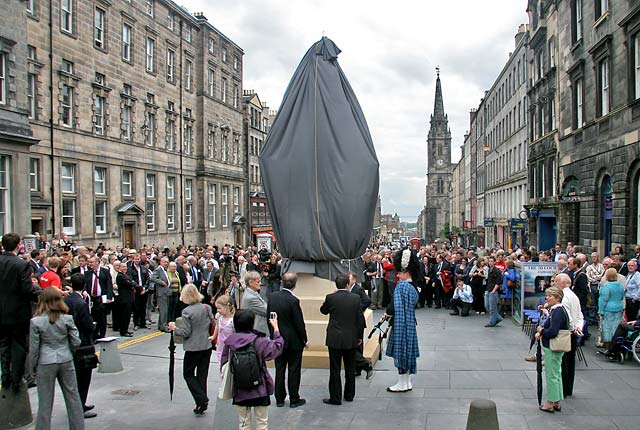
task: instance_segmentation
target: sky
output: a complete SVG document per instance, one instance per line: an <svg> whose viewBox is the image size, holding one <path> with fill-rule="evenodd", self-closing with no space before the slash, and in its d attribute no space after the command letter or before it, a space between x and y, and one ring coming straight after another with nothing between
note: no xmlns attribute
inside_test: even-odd
<svg viewBox="0 0 640 430"><path fill-rule="evenodd" d="M402 221L415 222L425 203L426 169L426 139L434 103L436 66L440 66L444 105L452 135L452 163L458 163L465 133L469 128L469 111L477 106L500 72L515 46L514 38L519 25L527 22L526 0L455 0L451 1L417 0L341 0L174 0L192 13L203 12L209 22L243 49L243 88L257 91L261 100L272 109L278 109L291 76L308 48L325 34L342 50L338 60L360 103L371 133L380 165L380 193L383 213L398 213Z"/></svg>

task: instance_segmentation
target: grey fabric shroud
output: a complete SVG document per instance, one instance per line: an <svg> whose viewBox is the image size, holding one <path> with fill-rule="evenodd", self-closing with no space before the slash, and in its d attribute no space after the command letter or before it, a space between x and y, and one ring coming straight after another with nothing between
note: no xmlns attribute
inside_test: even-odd
<svg viewBox="0 0 640 430"><path fill-rule="evenodd" d="M330 39L324 37L308 50L292 77L275 120L268 135L259 158L263 181L274 230L282 255L287 259L317 262L316 266L335 266L339 261L358 258L365 250L370 238L379 189L379 165L366 121L356 97L337 61L340 50ZM325 267L320 276L327 277L333 271Z"/></svg>

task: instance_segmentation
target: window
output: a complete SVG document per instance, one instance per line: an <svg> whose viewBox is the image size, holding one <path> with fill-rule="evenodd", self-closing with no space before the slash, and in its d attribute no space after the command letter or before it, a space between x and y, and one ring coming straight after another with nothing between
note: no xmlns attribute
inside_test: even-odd
<svg viewBox="0 0 640 430"><path fill-rule="evenodd" d="M170 176L168 177L167 178L167 199L175 199L175 177Z"/></svg>
<svg viewBox="0 0 640 430"><path fill-rule="evenodd" d="M240 213L239 202L240 187L234 187L233 190L233 211L234 215Z"/></svg>
<svg viewBox="0 0 640 430"><path fill-rule="evenodd" d="M75 234L76 227L75 212L75 200L63 199L62 204L62 216L63 232L71 235Z"/></svg>
<svg viewBox="0 0 640 430"><path fill-rule="evenodd" d="M28 73L27 90L27 95L29 111L29 119L37 119L37 74Z"/></svg>
<svg viewBox="0 0 640 430"><path fill-rule="evenodd" d="M105 75L100 73L95 73L95 83L99 84L97 85L105 86L106 84Z"/></svg>
<svg viewBox="0 0 640 430"><path fill-rule="evenodd" d="M191 179L186 179L185 182L185 191L184 189L185 199L187 200L191 200L192 198L192 188L193 180Z"/></svg>
<svg viewBox="0 0 640 430"><path fill-rule="evenodd" d="M192 76L192 68L193 64L190 60L186 60L185 79L185 89L190 91L191 90Z"/></svg>
<svg viewBox="0 0 640 430"><path fill-rule="evenodd" d="M227 48L222 46L221 55L222 62L226 63L227 61Z"/></svg>
<svg viewBox="0 0 640 430"><path fill-rule="evenodd" d="M149 109L146 114L146 133L145 142L147 146L154 146L155 142L155 113Z"/></svg>
<svg viewBox="0 0 640 430"><path fill-rule="evenodd" d="M582 79L577 79L574 83L573 103L574 113L574 128L578 128L582 127L584 123L583 116L583 83Z"/></svg>
<svg viewBox="0 0 640 430"><path fill-rule="evenodd" d="M233 91L233 107L237 109L239 106L239 88L237 84L234 84Z"/></svg>
<svg viewBox="0 0 640 430"><path fill-rule="evenodd" d="M123 170L121 180L121 191L122 197L133 197L133 172L131 171Z"/></svg>
<svg viewBox="0 0 640 430"><path fill-rule="evenodd" d="M601 116L607 115L610 110L609 71L608 59L604 59L599 63L598 68L599 72L598 81L599 92L598 96L598 110Z"/></svg>
<svg viewBox="0 0 640 430"><path fill-rule="evenodd" d="M147 174L146 177L146 197L149 198L155 198L155 180L156 178L154 174Z"/></svg>
<svg viewBox="0 0 640 430"><path fill-rule="evenodd" d="M192 126L190 122L185 123L184 140L184 151L187 155L191 154L192 150Z"/></svg>
<svg viewBox="0 0 640 430"><path fill-rule="evenodd" d="M437 193L439 194L443 194L444 192L444 182L442 178L438 178L437 181Z"/></svg>
<svg viewBox="0 0 640 430"><path fill-rule="evenodd" d="M583 11L582 4L583 0L573 0L572 3L572 42L576 43L582 40L583 34Z"/></svg>
<svg viewBox="0 0 640 430"><path fill-rule="evenodd" d="M171 230L175 229L175 203L167 203L167 229Z"/></svg>
<svg viewBox="0 0 640 430"><path fill-rule="evenodd" d="M73 33L74 30L73 25L74 16L73 3L74 0L61 0L61 29L68 33Z"/></svg>
<svg viewBox="0 0 640 430"><path fill-rule="evenodd" d="M132 112L132 108L128 105L124 105L122 109L122 136L123 140L127 141L131 141L131 132L132 124L131 126Z"/></svg>
<svg viewBox="0 0 640 430"><path fill-rule="evenodd" d="M40 160L37 158L31 158L29 166L30 166L29 174L30 180L30 191L35 192L40 192L40 183L39 179L40 173Z"/></svg>
<svg viewBox="0 0 640 430"><path fill-rule="evenodd" d="M597 19L609 11L609 0L595 0L595 15L596 19Z"/></svg>
<svg viewBox="0 0 640 430"><path fill-rule="evenodd" d="M94 96L94 127L96 135L104 135L104 108L105 98L100 96Z"/></svg>
<svg viewBox="0 0 640 430"><path fill-rule="evenodd" d="M154 231L155 229L155 217L156 203L152 201L148 201L146 204L146 212L147 230L150 231Z"/></svg>
<svg viewBox="0 0 640 430"><path fill-rule="evenodd" d="M185 40L190 43L191 43L192 39L192 30L190 26L186 24L185 29Z"/></svg>
<svg viewBox="0 0 640 430"><path fill-rule="evenodd" d="M210 97L214 97L215 91L215 73L212 69L208 69L208 94Z"/></svg>
<svg viewBox="0 0 640 430"><path fill-rule="evenodd" d="M555 39L551 38L548 43L549 67L552 68L556 66L555 59Z"/></svg>
<svg viewBox="0 0 640 430"><path fill-rule="evenodd" d="M168 29L173 31L174 29L174 13L170 11L169 10L167 17L167 27Z"/></svg>
<svg viewBox="0 0 640 430"><path fill-rule="evenodd" d="M153 17L154 15L154 0L146 0L146 12L149 16Z"/></svg>
<svg viewBox="0 0 640 430"><path fill-rule="evenodd" d="M636 34L633 38L633 50L634 56L632 73L634 78L632 80L635 86L634 99L640 99L640 33L636 33Z"/></svg>
<svg viewBox="0 0 640 430"><path fill-rule="evenodd" d="M31 45L28 45L28 59L33 60L37 60L37 48Z"/></svg>
<svg viewBox="0 0 640 430"><path fill-rule="evenodd" d="M105 49L105 11L96 7L94 17L94 46L98 48Z"/></svg>
<svg viewBox="0 0 640 430"><path fill-rule="evenodd" d="M239 65L239 61L237 56L234 56L233 63L233 68L234 70L238 70Z"/></svg>
<svg viewBox="0 0 640 430"><path fill-rule="evenodd" d="M223 185L222 187L221 185L221 197L222 215L221 213L222 218L221 221L222 227L227 227L228 225L228 194L229 188L227 185Z"/></svg>
<svg viewBox="0 0 640 430"><path fill-rule="evenodd" d="M551 196L555 196L556 184L556 160L554 156L551 160L550 167L550 194Z"/></svg>
<svg viewBox="0 0 640 430"><path fill-rule="evenodd" d="M175 149L175 119L172 117L168 117L167 122L167 130L166 145L166 149L169 151L174 151Z"/></svg>
<svg viewBox="0 0 640 430"><path fill-rule="evenodd" d="M213 38L209 38L208 41L208 50L210 54L215 55L215 42Z"/></svg>
<svg viewBox="0 0 640 430"><path fill-rule="evenodd" d="M223 103L226 103L227 84L227 80L226 78L222 78L221 85L221 99Z"/></svg>
<svg viewBox="0 0 640 430"><path fill-rule="evenodd" d="M6 54L0 52L0 104L5 104L7 96L6 95L7 91L6 82L7 71L6 70Z"/></svg>
<svg viewBox="0 0 640 430"><path fill-rule="evenodd" d="M10 219L11 215L10 198L11 189L10 188L10 178L9 174L10 160L8 156L0 155L0 234L5 234L11 230L11 224Z"/></svg>
<svg viewBox="0 0 640 430"><path fill-rule="evenodd" d="M94 167L94 193L97 195L106 195L106 168L98 167Z"/></svg>
<svg viewBox="0 0 640 430"><path fill-rule="evenodd" d="M186 229L191 229L192 227L192 211L193 205L191 204L186 204L185 207L185 212L184 216L185 226Z"/></svg>
<svg viewBox="0 0 640 430"><path fill-rule="evenodd" d="M75 193L75 165L66 163L62 163L61 168L61 182L62 188L61 186L62 193Z"/></svg>
<svg viewBox="0 0 640 430"><path fill-rule="evenodd" d="M27 4L26 9L27 13L32 14L34 13L34 0L27 0Z"/></svg>
<svg viewBox="0 0 640 430"><path fill-rule="evenodd" d="M107 206L107 201L95 201L95 233L106 233L106 228Z"/></svg>
<svg viewBox="0 0 640 430"><path fill-rule="evenodd" d="M155 72L155 40L147 36L146 43L146 70L149 72Z"/></svg>
<svg viewBox="0 0 640 430"><path fill-rule="evenodd" d="M68 61L63 59L62 61L62 65L61 70L66 73L73 75L74 73L74 66L73 62Z"/></svg>
<svg viewBox="0 0 640 430"><path fill-rule="evenodd" d="M122 32L122 59L126 61L131 61L131 46L132 26L126 23L123 23Z"/></svg>
<svg viewBox="0 0 640 430"><path fill-rule="evenodd" d="M549 101L550 113L550 130L555 130L556 128L556 113L555 100L555 96L552 96L550 102Z"/></svg>
<svg viewBox="0 0 640 430"><path fill-rule="evenodd" d="M226 162L228 157L228 142L226 133L222 132L224 133L221 136L221 160Z"/></svg>
<svg viewBox="0 0 640 430"><path fill-rule="evenodd" d="M216 201L217 189L215 184L208 184L208 224L210 228L216 228Z"/></svg>
<svg viewBox="0 0 640 430"><path fill-rule="evenodd" d="M213 158L214 156L215 135L215 131L214 130L210 128L208 132L207 147L207 157L209 158Z"/></svg>
<svg viewBox="0 0 640 430"><path fill-rule="evenodd" d="M167 51L167 60L166 71L167 81L172 82L174 81L174 64L175 54L173 50L169 49Z"/></svg>

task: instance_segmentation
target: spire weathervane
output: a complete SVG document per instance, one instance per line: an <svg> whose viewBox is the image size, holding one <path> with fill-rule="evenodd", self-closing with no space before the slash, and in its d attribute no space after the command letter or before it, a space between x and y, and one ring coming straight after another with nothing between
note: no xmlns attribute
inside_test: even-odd
<svg viewBox="0 0 640 430"><path fill-rule="evenodd" d="M439 64L436 68L437 75L438 79L440 75L440 69Z"/></svg>

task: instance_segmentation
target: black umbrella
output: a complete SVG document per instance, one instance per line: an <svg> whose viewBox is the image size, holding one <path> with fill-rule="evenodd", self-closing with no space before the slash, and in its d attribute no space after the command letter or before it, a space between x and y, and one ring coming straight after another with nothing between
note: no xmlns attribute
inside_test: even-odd
<svg viewBox="0 0 640 430"><path fill-rule="evenodd" d="M537 394L539 406L542 406L542 394L543 390L542 373L542 360L541 341L539 340L537 341L536 360L537 382Z"/></svg>
<svg viewBox="0 0 640 430"><path fill-rule="evenodd" d="M174 336L173 331L171 331L169 344L168 348L170 353L169 358L169 381L170 401L172 398L174 387L174 378L175 356L175 350L176 348L174 340Z"/></svg>

